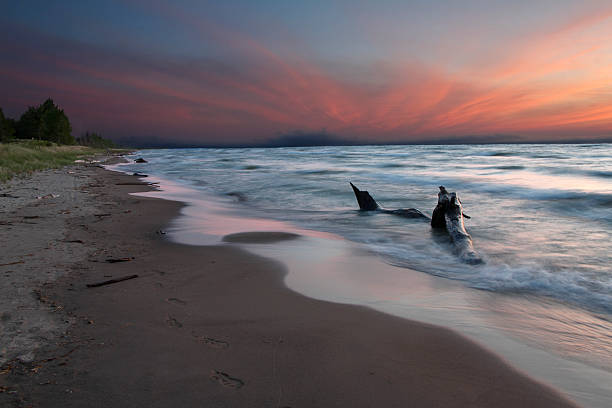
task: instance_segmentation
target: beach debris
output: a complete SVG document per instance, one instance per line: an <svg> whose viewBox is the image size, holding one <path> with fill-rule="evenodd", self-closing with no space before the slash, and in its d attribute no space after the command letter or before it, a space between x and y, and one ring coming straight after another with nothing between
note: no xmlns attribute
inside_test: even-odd
<svg viewBox="0 0 612 408"><path fill-rule="evenodd" d="M74 239L76 240L64 240L61 242L70 243L78 243L82 244L84 243L83 241L79 239Z"/></svg>
<svg viewBox="0 0 612 408"><path fill-rule="evenodd" d="M135 258L126 257L122 257L124 258L110 258L106 259L107 264L108 263L112 263L127 262L132 260Z"/></svg>
<svg viewBox="0 0 612 408"><path fill-rule="evenodd" d="M98 214L93 214L94 216L99 217L111 216L113 214L109 213L100 213Z"/></svg>
<svg viewBox="0 0 612 408"><path fill-rule="evenodd" d="M0 197L13 198L20 198L17 196L15 196L9 193L2 193L1 192Z"/></svg>
<svg viewBox="0 0 612 408"><path fill-rule="evenodd" d="M31 216L23 216L23 219L36 219L41 218L41 217L37 215L33 215Z"/></svg>
<svg viewBox="0 0 612 408"><path fill-rule="evenodd" d="M141 157L139 159L138 157L135 161L135 163L147 163L147 161Z"/></svg>
<svg viewBox="0 0 612 408"><path fill-rule="evenodd" d="M368 191L361 191L354 185L350 182L352 188L356 197L358 204L361 210L368 211L378 210L379 206L377 202L372 198Z"/></svg>
<svg viewBox="0 0 612 408"><path fill-rule="evenodd" d="M357 200L361 211L378 211L403 217L410 218L419 218L428 219L427 216L417 209L412 208L391 210L381 207L371 196L368 191L359 190L356 186L350 183Z"/></svg>
<svg viewBox="0 0 612 408"><path fill-rule="evenodd" d="M139 186L146 185L155 185L160 183L158 182L118 182L120 183L115 183L115 185L141 185Z"/></svg>
<svg viewBox="0 0 612 408"><path fill-rule="evenodd" d="M240 388L244 386L244 382L237 378L232 377L228 374L217 370L211 370L211 377L210 375L211 380L216 381L223 386L236 389Z"/></svg>
<svg viewBox="0 0 612 408"><path fill-rule="evenodd" d="M130 275L118 278L108 280L90 284L85 285L89 288L102 286L116 283L137 278L140 276L136 274L132 274L134 275Z"/></svg>
<svg viewBox="0 0 612 408"><path fill-rule="evenodd" d="M168 233L167 232L161 229L159 230L158 231L157 229L156 234L160 235L164 235Z"/></svg>
<svg viewBox="0 0 612 408"><path fill-rule="evenodd" d="M171 298L166 298L166 301L170 303L174 303L182 305L186 305L187 303L187 302L178 298L173 297Z"/></svg>
<svg viewBox="0 0 612 408"><path fill-rule="evenodd" d="M472 218L465 214L460 200L455 192L449 193L444 186L439 186L438 202L432 214L430 222L432 228L446 230L450 236L452 242L457 256L463 261L469 264L478 264L483 263L482 258L478 255L474 249L471 236L466 231L463 218ZM417 218L430 219L419 210L412 208L406 209L388 210L381 207L371 196L367 191L360 190L350 182L350 184L354 192L361 211L377 211L409 218Z"/></svg>
<svg viewBox="0 0 612 408"><path fill-rule="evenodd" d="M434 228L446 229L450 236L458 256L465 262L471 264L478 264L483 263L482 258L474 250L471 236L467 232L463 220L464 215L461 202L455 192L449 193L444 186L439 186L438 202L433 212L430 225Z"/></svg>
<svg viewBox="0 0 612 408"><path fill-rule="evenodd" d="M19 264L23 264L25 262L22 260L19 261L11 262L10 263L0 264L0 266L7 266Z"/></svg>
<svg viewBox="0 0 612 408"><path fill-rule="evenodd" d="M140 177L148 177L148 175L139 173L137 172L136 172L132 174L133 176Z"/></svg>
<svg viewBox="0 0 612 408"><path fill-rule="evenodd" d="M60 197L60 195L52 194L53 193L42 196L37 196L36 199L41 200L41 199L56 198Z"/></svg>

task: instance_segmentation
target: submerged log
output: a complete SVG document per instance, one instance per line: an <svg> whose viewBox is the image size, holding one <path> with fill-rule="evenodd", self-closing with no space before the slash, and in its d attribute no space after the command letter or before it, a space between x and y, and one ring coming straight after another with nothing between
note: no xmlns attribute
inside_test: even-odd
<svg viewBox="0 0 612 408"><path fill-rule="evenodd" d="M438 194L438 202L432 213L431 224L432 228L446 228L445 212L448 206L449 196L447 191L444 186L439 186L440 191Z"/></svg>
<svg viewBox="0 0 612 408"><path fill-rule="evenodd" d="M463 219L464 217L462 205L455 192L450 193L441 185L438 195L438 203L432 214L431 226L434 228L444 228L449 234L455 248L457 254L465 263L476 264L483 263L482 258L478 255L474 249L471 236L466 231Z"/></svg>
<svg viewBox="0 0 612 408"><path fill-rule="evenodd" d="M449 193L444 186L439 186L438 202L432 214L431 221L431 228L442 229L446 230L449 234L457 255L463 261L470 264L476 264L483 263L482 258L478 255L474 249L471 237L466 231L463 218L471 218L464 214L461 202L455 193ZM360 190L350 182L360 208L363 211L377 211L409 218L430 218L415 208L390 210L382 208L371 196L367 191Z"/></svg>
<svg viewBox="0 0 612 408"><path fill-rule="evenodd" d="M362 191L360 190L350 182L352 188L356 197L358 204L361 210L370 211L379 209L379 205L370 195L368 191Z"/></svg>
<svg viewBox="0 0 612 408"><path fill-rule="evenodd" d="M364 191L360 190L355 186L351 182L350 184L355 194L360 210L367 211L379 211L384 213L391 214L403 217L410 218L423 218L427 219L428 217L424 214L418 210L413 208L389 210L382 207L372 198L368 191Z"/></svg>

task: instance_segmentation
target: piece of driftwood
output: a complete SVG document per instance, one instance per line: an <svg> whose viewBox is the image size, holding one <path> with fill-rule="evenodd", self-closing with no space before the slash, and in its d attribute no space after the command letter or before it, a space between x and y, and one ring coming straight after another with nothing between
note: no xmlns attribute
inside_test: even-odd
<svg viewBox="0 0 612 408"><path fill-rule="evenodd" d="M102 286L116 283L136 278L139 276L136 274L132 275L131 275L118 278L90 284L85 285L88 287L98 287Z"/></svg>
<svg viewBox="0 0 612 408"><path fill-rule="evenodd" d="M438 202L432 214L431 221L431 225L433 228L446 230L449 234L454 247L457 254L464 262L472 264L478 264L483 262L482 258L475 252L471 237L467 232L462 218L471 218L464 214L461 202L455 193L449 193L444 186L439 186ZM377 211L409 218L419 218L430 219L424 214L415 208L390 210L382 208L371 196L367 191L360 190L350 182L361 211Z"/></svg>
<svg viewBox="0 0 612 408"><path fill-rule="evenodd" d="M118 182L120 183L115 183L115 185L138 185L143 186L141 185L149 186L159 184L159 182Z"/></svg>
<svg viewBox="0 0 612 408"><path fill-rule="evenodd" d="M457 254L465 263L476 264L483 263L482 258L478 255L474 249L471 236L466 231L463 219L464 217L462 205L455 192L449 193L444 186L439 186L438 202L432 214L431 225L434 228L444 228L449 233Z"/></svg>
<svg viewBox="0 0 612 408"><path fill-rule="evenodd" d="M8 263L2 264L0 264L0 266L7 266L19 264L23 264L25 262L22 260L18 261L16 261Z"/></svg>
<svg viewBox="0 0 612 408"><path fill-rule="evenodd" d="M417 209L412 208L404 209L398 209L392 210L386 209L380 206L371 196L368 191L364 191L360 190L354 185L351 182L350 184L355 194L360 210L365 211L379 211L384 213L391 214L403 217L410 218L421 218L428 219L427 216Z"/></svg>
<svg viewBox="0 0 612 408"><path fill-rule="evenodd" d="M110 263L127 262L132 260L132 258L126 257L122 258L110 258L106 259L106 262Z"/></svg>
<svg viewBox="0 0 612 408"><path fill-rule="evenodd" d="M135 161L135 163L147 163L147 161L145 159L141 158L137 158Z"/></svg>

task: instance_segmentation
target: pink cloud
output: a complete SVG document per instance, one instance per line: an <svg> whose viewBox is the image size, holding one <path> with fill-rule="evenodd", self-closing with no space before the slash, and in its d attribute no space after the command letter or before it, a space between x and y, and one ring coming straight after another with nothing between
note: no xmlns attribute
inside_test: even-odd
<svg viewBox="0 0 612 408"><path fill-rule="evenodd" d="M234 62L155 57L119 53L67 41L40 37L20 47L23 56L0 67L0 85L14 93L2 102L22 105L24 100L15 94L17 89L28 90L29 95L53 96L60 102L82 130L94 127L110 135L132 133L201 142L265 140L278 134L295 130L321 130L358 140L411 140L467 134L515 133L525 135L550 135L570 129L577 135L593 137L611 134L612 120L612 13L584 17L568 23L549 34L509 45L504 59L486 66L463 67L460 71L449 72L445 67L392 61L366 71L377 79L362 76L341 77L342 69L330 70L325 64L304 58L298 52L278 54L256 40L187 14L166 5L161 11L189 27L198 35L212 38L236 56ZM0 49L11 50L15 45L0 42ZM63 49L60 57L53 48Z"/></svg>

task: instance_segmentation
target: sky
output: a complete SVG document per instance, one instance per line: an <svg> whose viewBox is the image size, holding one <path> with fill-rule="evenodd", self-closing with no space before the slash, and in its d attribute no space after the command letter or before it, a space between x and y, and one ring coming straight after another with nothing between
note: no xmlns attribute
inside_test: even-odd
<svg viewBox="0 0 612 408"><path fill-rule="evenodd" d="M18 118L28 106L37 105L49 96L69 115L75 136L93 130L115 140L204 145L229 145L273 143L289 138L337 139L352 143L389 143L475 141L545 141L612 140L612 1L527 0L501 1L490 0L316 1L301 2L265 0L251 1L154 0L40 1L22 0L2 3L0 17L0 107L7 116Z"/></svg>

